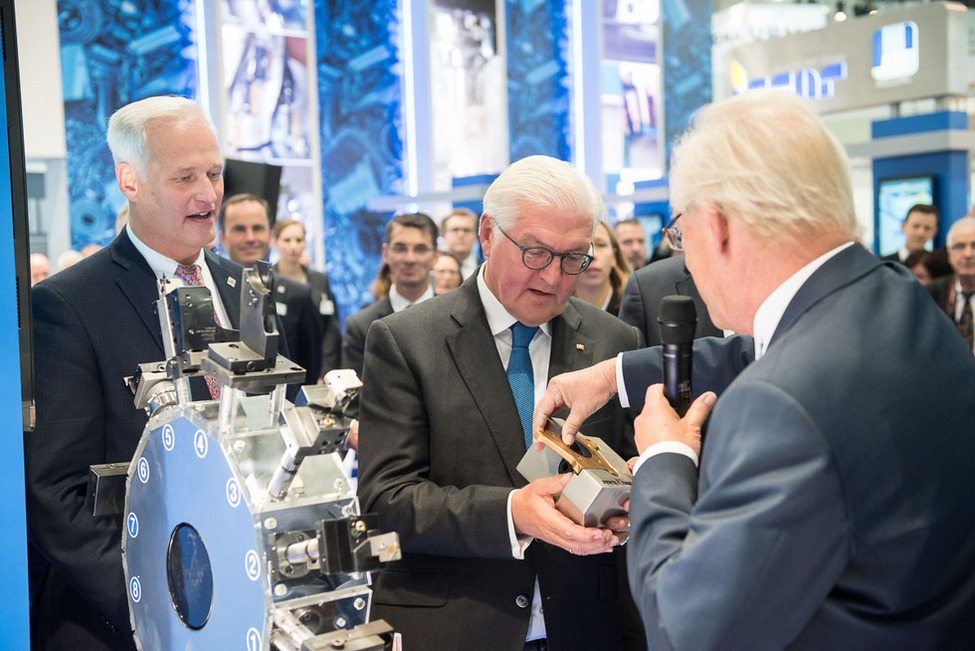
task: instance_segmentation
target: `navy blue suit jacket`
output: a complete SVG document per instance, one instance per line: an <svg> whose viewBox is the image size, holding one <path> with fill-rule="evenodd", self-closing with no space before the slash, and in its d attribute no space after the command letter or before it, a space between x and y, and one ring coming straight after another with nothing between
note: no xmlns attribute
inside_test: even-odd
<svg viewBox="0 0 975 651"><path fill-rule="evenodd" d="M107 248L33 287L31 294L35 359L36 430L25 433L27 519L29 540L49 564L34 597L31 620L33 648L60 649L133 649L121 558L121 518L94 518L84 507L89 465L114 462L129 463L148 419L144 411L135 409L132 395L122 379L133 374L140 363L164 360L164 351L154 305L158 297L158 284L153 272L124 231ZM239 294L242 267L208 252L205 258L233 327L239 324Z"/></svg>
<svg viewBox="0 0 975 651"><path fill-rule="evenodd" d="M855 244L832 258L803 285L786 310L763 357L754 363L750 338L702 339L695 341L693 386L696 394L708 388L719 392L705 436L699 473L688 457L666 453L650 458L636 473L630 508L632 527L628 548L630 582L653 649L975 649L975 475L975 361L949 321L905 268L884 264ZM623 369L627 394L640 408L647 385L660 379L660 348L625 354Z"/></svg>

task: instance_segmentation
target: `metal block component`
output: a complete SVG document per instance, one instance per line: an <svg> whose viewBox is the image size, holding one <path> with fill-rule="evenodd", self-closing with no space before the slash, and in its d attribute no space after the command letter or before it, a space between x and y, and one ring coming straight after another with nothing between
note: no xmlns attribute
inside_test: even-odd
<svg viewBox="0 0 975 651"><path fill-rule="evenodd" d="M89 466L88 487L86 497L86 509L96 517L112 515L119 515L124 511L128 464L121 464L112 463Z"/></svg>
<svg viewBox="0 0 975 651"><path fill-rule="evenodd" d="M625 461L599 438L577 435L573 447L566 446L561 439L562 420L552 418L544 431L536 433L536 437L546 445L542 450L536 450L534 444L526 453L517 467L518 471L529 481L571 471L573 475L556 502L556 508L575 522L590 527L601 527L609 517L624 514L623 504L628 499L632 485L632 475Z"/></svg>

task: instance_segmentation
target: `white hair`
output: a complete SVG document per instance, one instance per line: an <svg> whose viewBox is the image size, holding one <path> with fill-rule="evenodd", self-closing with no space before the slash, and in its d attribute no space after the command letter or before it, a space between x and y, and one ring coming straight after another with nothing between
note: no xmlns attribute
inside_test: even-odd
<svg viewBox="0 0 975 651"><path fill-rule="evenodd" d="M945 242L946 248L950 248L954 240L957 229L964 226L971 226L975 227L975 216L970 216L966 215L952 223L947 233Z"/></svg>
<svg viewBox="0 0 975 651"><path fill-rule="evenodd" d="M711 201L721 213L744 223L753 233L764 237L793 239L837 229L849 231L854 237L859 235L860 227L855 215L848 158L842 146L804 102L793 94L778 90L754 90L707 106L696 113L689 128L673 149L670 175L671 203L676 212L683 212L696 202Z"/></svg>
<svg viewBox="0 0 975 651"><path fill-rule="evenodd" d="M512 164L497 177L485 193L483 200L484 213L503 229L508 229L515 224L521 211L529 207L546 207L556 212L571 213L584 212L592 217L591 236L605 212L603 201L591 180L567 162L543 155L533 155L519 160Z"/></svg>
<svg viewBox="0 0 975 651"><path fill-rule="evenodd" d="M140 177L144 177L150 153L147 144L147 129L150 122L156 120L170 120L178 123L200 120L216 135L216 131L212 120L200 106L191 100L182 97L170 96L159 96L148 98L131 103L117 110L110 118L107 134L107 140L115 165L125 162L133 166Z"/></svg>

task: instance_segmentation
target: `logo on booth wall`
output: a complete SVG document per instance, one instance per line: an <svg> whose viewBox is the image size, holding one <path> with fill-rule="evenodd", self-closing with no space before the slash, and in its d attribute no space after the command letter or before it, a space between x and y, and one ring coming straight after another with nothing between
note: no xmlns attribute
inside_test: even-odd
<svg viewBox="0 0 975 651"><path fill-rule="evenodd" d="M831 63L818 67L807 66L795 71L790 71L750 79L747 69L737 60L731 60L731 87L734 94L740 94L746 91L761 88L775 88L792 91L803 99L810 100L831 99L835 94L835 83L848 77L847 61Z"/></svg>
<svg viewBox="0 0 975 651"><path fill-rule="evenodd" d="M884 82L907 78L916 74L919 69L919 32L917 24L912 21L906 21L881 27L874 32L872 42L872 60L871 75L877 82Z"/></svg>

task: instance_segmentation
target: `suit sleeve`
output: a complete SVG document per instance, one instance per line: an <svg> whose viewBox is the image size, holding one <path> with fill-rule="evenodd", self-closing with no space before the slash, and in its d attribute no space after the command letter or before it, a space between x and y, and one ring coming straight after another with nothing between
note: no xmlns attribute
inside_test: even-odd
<svg viewBox="0 0 975 651"><path fill-rule="evenodd" d="M58 572L105 617L117 628L124 631L130 630L120 547L121 533L120 518L108 517L95 518L84 506L90 464L128 461L123 459L106 459L107 437L106 407L102 391L103 381L94 349L76 312L55 290L39 284L32 291L37 418L35 431L24 434L28 532L31 540Z"/></svg>
<svg viewBox="0 0 975 651"><path fill-rule="evenodd" d="M363 358L365 347L365 330L358 320L351 316L346 323L346 332L342 339L341 352L341 364L343 368L353 369L361 379L363 374Z"/></svg>
<svg viewBox="0 0 975 651"><path fill-rule="evenodd" d="M840 484L826 444L812 421L794 398L768 383L742 382L729 389L714 408L702 462L701 495L693 462L678 454L661 454L648 460L635 476L630 504L631 532L627 550L630 582L652 649L734 649L785 648L804 627L842 572L850 552Z"/></svg>
<svg viewBox="0 0 975 651"><path fill-rule="evenodd" d="M331 370L342 368L341 359L342 334L339 324L338 313L322 315L323 332L322 343L322 367L321 371L323 375ZM323 277L323 296L335 306L335 298L331 291L328 279ZM318 307L320 313L320 303Z"/></svg>
<svg viewBox="0 0 975 651"><path fill-rule="evenodd" d="M638 275L634 273L630 275L624 290L619 311L619 318L626 323L636 328L644 335L644 339L647 339L646 317ZM648 342L647 345L653 345L660 342Z"/></svg>
<svg viewBox="0 0 975 651"><path fill-rule="evenodd" d="M424 399L422 382L414 360L406 358L402 345L384 320L376 320L370 328L366 342L365 365L360 406L360 476L358 491L364 510L379 513L382 530L398 532L403 551L457 557L512 558L508 536L506 508L510 487L471 485L463 487L440 485L431 480L431 420ZM459 455L463 423L455 423L455 431L437 433L441 438L456 437Z"/></svg>
<svg viewBox="0 0 975 651"><path fill-rule="evenodd" d="M322 374L322 360L321 353L323 337L322 323L317 313L317 307L312 303L310 290L302 294L299 333L296 354L305 366L307 372L306 377L306 383L315 384Z"/></svg>
<svg viewBox="0 0 975 651"><path fill-rule="evenodd" d="M713 391L719 396L745 367L754 360L754 341L751 337L735 335L723 339L710 337L695 340L693 346L691 386L695 398L707 391ZM622 359L622 370L626 393L632 410L637 413L642 411L647 387L662 381L662 347L657 346L624 353Z"/></svg>

